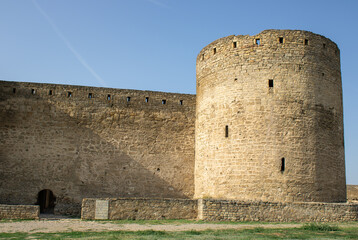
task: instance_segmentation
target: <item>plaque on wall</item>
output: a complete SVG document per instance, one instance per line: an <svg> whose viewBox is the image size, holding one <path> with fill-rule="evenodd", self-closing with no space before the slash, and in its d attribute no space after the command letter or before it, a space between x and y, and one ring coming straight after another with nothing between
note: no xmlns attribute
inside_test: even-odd
<svg viewBox="0 0 358 240"><path fill-rule="evenodd" d="M96 200L95 213L95 219L108 219L109 201L107 200Z"/></svg>

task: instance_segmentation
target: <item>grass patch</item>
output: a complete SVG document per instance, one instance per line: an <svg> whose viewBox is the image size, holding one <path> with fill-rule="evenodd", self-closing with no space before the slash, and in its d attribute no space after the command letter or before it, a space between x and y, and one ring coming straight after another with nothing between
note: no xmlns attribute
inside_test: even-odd
<svg viewBox="0 0 358 240"><path fill-rule="evenodd" d="M204 232L202 231L191 230L189 231L185 231L182 233L189 235L200 235Z"/></svg>
<svg viewBox="0 0 358 240"><path fill-rule="evenodd" d="M256 233L260 233L265 231L265 229L261 227L256 227L253 229L251 230Z"/></svg>
<svg viewBox="0 0 358 240"><path fill-rule="evenodd" d="M0 239L25 239L28 235L28 233L0 233Z"/></svg>
<svg viewBox="0 0 358 240"><path fill-rule="evenodd" d="M48 233L0 233L0 239L23 239L27 238L40 239L146 239L152 240L153 239L358 239L358 227L347 228L343 228L338 231L330 231L328 227L324 227L325 230L317 230L323 228L309 227L309 228L304 226L299 228L274 228L276 229L259 227L248 229L236 230L232 229L222 230L215 230L195 231L197 230L175 232L157 231L150 230L142 231L120 231L98 232L70 232ZM306 224L310 227L311 224Z"/></svg>
<svg viewBox="0 0 358 240"><path fill-rule="evenodd" d="M338 231L341 229L336 225L331 225L323 223L309 223L302 226L302 228L306 230L315 231Z"/></svg>

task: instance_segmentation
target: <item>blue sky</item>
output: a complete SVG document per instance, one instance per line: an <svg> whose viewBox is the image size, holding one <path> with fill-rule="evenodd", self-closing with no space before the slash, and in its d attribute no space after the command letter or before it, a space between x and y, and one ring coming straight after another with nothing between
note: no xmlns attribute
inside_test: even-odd
<svg viewBox="0 0 358 240"><path fill-rule="evenodd" d="M233 0L65 0L0 0L0 79L4 80L93 86L186 93L195 93L195 68L196 56L203 47L218 38L230 35L254 35L266 29L295 29L306 30L326 36L338 44L341 51L341 60L344 103L345 139L347 177L347 184L358 184L358 86L357 76L358 62L358 0L324 0L302 0L298 1L264 0L247 1Z"/></svg>

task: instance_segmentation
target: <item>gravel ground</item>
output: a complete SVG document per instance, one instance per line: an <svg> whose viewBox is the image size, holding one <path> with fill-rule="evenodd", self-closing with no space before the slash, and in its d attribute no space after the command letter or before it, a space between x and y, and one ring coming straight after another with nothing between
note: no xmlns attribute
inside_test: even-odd
<svg viewBox="0 0 358 240"><path fill-rule="evenodd" d="M209 229L217 230L220 229L240 229L260 227L269 228L283 228L298 227L302 224L205 224L184 223L172 224L164 224L160 225L152 224L124 224L107 222L89 221L82 221L79 219L64 219L50 220L45 220L22 221L18 222L6 222L0 223L0 232L12 233L17 232L46 232L44 233L54 232L89 231L120 231L118 230L129 231L151 230L160 231L180 231L197 230L197 231Z"/></svg>
<svg viewBox="0 0 358 240"><path fill-rule="evenodd" d="M30 232L34 233L39 232L43 232L47 233L54 232L88 231L139 231L144 230L167 231L182 231L197 230L197 231L210 229L214 230L225 229L244 229L260 227L265 228L289 228L302 226L302 224L235 224L215 224L205 223L201 224L187 223L180 223L174 224L170 223L166 224L138 224L132 223L126 224L98 221L83 221L79 219L74 219L58 218L54 219L50 218L44 218L46 219L39 220L7 222L0 222L0 232L12 233L17 232ZM338 224L343 227L358 227L358 222L356 223Z"/></svg>

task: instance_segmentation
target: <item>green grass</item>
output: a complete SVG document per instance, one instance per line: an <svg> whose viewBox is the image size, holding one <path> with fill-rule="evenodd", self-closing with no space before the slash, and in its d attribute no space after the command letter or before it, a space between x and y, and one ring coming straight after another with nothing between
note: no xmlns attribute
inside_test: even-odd
<svg viewBox="0 0 358 240"><path fill-rule="evenodd" d="M177 232L155 231L151 230L143 231L120 231L98 232L70 232L48 233L0 233L0 239L143 239L147 240L158 239L358 239L358 227L344 228L340 228L326 224L306 224L299 228L275 228L275 229L259 227L248 229L236 230L230 229L226 230L184 231Z"/></svg>
<svg viewBox="0 0 358 240"><path fill-rule="evenodd" d="M307 223L309 224L305 224L302 228L306 230L317 231L337 231L342 230L336 225L332 225L321 223Z"/></svg>

